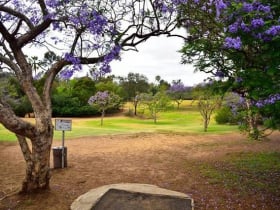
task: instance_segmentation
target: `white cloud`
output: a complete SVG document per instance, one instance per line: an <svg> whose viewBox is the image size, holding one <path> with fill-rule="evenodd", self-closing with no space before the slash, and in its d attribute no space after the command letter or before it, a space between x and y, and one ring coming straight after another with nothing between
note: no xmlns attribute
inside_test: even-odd
<svg viewBox="0 0 280 210"><path fill-rule="evenodd" d="M143 74L143 75L147 76L150 82L154 82L157 75L161 76L161 78L169 82L180 79L184 82L185 85L192 85L197 84L203 81L207 76L206 74L197 72L198 73L193 73L194 69L192 65L186 65L180 64L181 60L181 55L178 51L180 50L183 45L183 41L179 38L171 37L156 37L152 38L145 43L140 44L138 48L139 52L131 51L123 52L121 61L113 61L111 67L112 65L112 74L119 76L126 76L130 72Z"/></svg>

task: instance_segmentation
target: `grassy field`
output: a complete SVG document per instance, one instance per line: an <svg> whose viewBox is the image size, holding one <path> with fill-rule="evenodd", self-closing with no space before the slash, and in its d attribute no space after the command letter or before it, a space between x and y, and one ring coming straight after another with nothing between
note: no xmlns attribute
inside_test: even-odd
<svg viewBox="0 0 280 210"><path fill-rule="evenodd" d="M152 119L147 118L129 117L124 115L120 116L115 116L105 117L103 126L100 126L100 117L88 118L72 118L72 131L67 131L65 135L68 139L86 136L108 135L133 133L150 132L162 132L185 133L196 133L203 134L203 121L195 105L189 101L185 101L181 106L179 110L175 108L164 112L159 113L157 122L155 125ZM210 124L208 133L212 134L215 133L224 133L233 132L238 130L237 126L225 125L219 125L215 123L214 118ZM16 139L14 135L8 131L0 124L0 141L15 141ZM55 131L54 135L54 139L61 139L62 131ZM124 110L132 109L131 105L127 104ZM34 122L34 119L25 119L33 122Z"/></svg>

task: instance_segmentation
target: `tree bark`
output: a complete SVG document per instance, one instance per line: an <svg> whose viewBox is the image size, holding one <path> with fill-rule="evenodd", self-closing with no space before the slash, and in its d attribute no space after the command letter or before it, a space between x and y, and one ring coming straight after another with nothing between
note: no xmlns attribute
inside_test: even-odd
<svg viewBox="0 0 280 210"><path fill-rule="evenodd" d="M257 115L252 112L251 107L251 101L248 99L246 99L247 114L248 131L249 138L253 139L254 140L258 140L260 137L261 136L259 131L258 128L257 119Z"/></svg>
<svg viewBox="0 0 280 210"><path fill-rule="evenodd" d="M51 114L51 110L44 108L44 104L35 99L39 99L41 97L38 97L33 100L30 100L32 104L35 116L35 124L32 124L23 120L15 115L15 114L9 105L4 101L0 99L0 122L8 129L16 134L19 143L26 163L26 175L22 185L21 193L28 193L40 190L49 188L50 172L50 154L53 135L53 128ZM31 98L37 95L34 88L28 88L31 86L27 86L25 90L30 99ZM26 143L28 138L30 140L31 144Z"/></svg>
<svg viewBox="0 0 280 210"><path fill-rule="evenodd" d="M103 108L101 115L101 126L103 126L103 121L105 114L105 110Z"/></svg>
<svg viewBox="0 0 280 210"><path fill-rule="evenodd" d="M134 102L134 115L137 116L137 108L138 102Z"/></svg>
<svg viewBox="0 0 280 210"><path fill-rule="evenodd" d="M204 132L207 132L208 128L208 125L209 123L207 118L204 118Z"/></svg>
<svg viewBox="0 0 280 210"><path fill-rule="evenodd" d="M18 140L26 163L26 173L25 178L22 184L21 193L28 193L49 188L50 174L50 157L51 147L53 135L53 130L52 125L50 120L48 125L46 125L45 133L41 133L36 137L31 140L31 150L25 137L17 135Z"/></svg>

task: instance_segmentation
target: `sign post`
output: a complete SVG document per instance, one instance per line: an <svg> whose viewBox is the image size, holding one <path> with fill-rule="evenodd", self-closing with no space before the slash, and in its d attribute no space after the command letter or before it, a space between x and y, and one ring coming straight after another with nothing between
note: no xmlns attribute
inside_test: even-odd
<svg viewBox="0 0 280 210"><path fill-rule="evenodd" d="M62 158L61 156L62 162L61 167L64 168L65 153L64 149L65 149L64 145L65 139L65 131L71 131L72 129L72 120L70 119L55 119L55 130L62 131Z"/></svg>

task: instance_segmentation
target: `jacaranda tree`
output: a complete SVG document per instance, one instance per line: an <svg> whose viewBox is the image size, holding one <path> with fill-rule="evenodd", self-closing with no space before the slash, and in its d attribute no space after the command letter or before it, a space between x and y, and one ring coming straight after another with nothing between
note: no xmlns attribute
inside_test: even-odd
<svg viewBox="0 0 280 210"><path fill-rule="evenodd" d="M247 101L247 116L245 120L247 125L247 131L250 137L256 139L260 138L262 134L258 128L258 122L261 116L264 122L268 127L273 128L279 127L279 121L275 115L279 109L279 104L280 58L279 50L280 44L279 0L247 0L219 1L222 2L219 12L214 12L215 8L208 1L202 0L194 4L189 4L184 8L186 16L184 23L189 32L188 41L183 50L184 56L186 62L195 62L198 70L210 73L217 77L227 79L231 84L231 89L239 94ZM197 12L190 13L191 10L196 10Z"/></svg>
<svg viewBox="0 0 280 210"><path fill-rule="evenodd" d="M98 91L97 93L89 98L88 103L93 106L97 107L97 108L101 113L101 126L103 126L103 118L104 120L106 110L110 109L119 109L121 104L121 98L117 95L113 93L111 93L107 91Z"/></svg>
<svg viewBox="0 0 280 210"><path fill-rule="evenodd" d="M175 101L177 105L177 109L179 109L180 105L183 101L184 99L192 97L191 96L191 87L188 87L184 85L181 81L182 80L176 80L178 81L173 81L171 86L170 87L167 91L168 96Z"/></svg>
<svg viewBox="0 0 280 210"><path fill-rule="evenodd" d="M137 45L145 41L152 36L158 36L162 34L169 35L176 28L177 20L176 12L178 6L187 1L183 0L158 0L154 1L144 0L131 1L117 0L97 0L93 1L87 0L80 1L72 0L0 0L0 71L9 71L13 73L19 82L21 88L26 95L32 106L35 117L35 125L27 122L16 116L14 112L4 99L0 98L0 123L16 135L26 162L26 175L22 187L22 192L29 192L40 189L45 189L49 187L50 173L50 154L53 136L52 111L50 94L52 85L56 77L69 78L77 71L81 71L84 65L91 69L95 66L97 76L110 72L110 63L113 59L120 58L120 50L136 50ZM34 68L28 57L30 51L34 51L39 60L40 55L50 51L55 52L56 56L46 69ZM40 94L34 85L34 81L39 75L44 78L43 90Z"/></svg>

